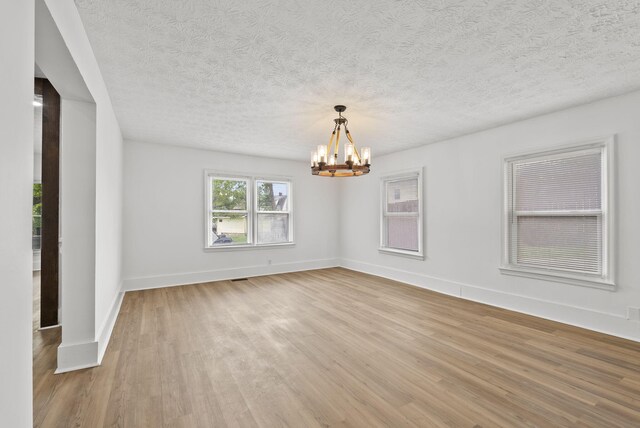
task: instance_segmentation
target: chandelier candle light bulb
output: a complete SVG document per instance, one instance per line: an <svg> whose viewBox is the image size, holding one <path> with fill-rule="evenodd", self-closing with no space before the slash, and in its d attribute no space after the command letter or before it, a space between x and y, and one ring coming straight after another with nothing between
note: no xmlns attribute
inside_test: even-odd
<svg viewBox="0 0 640 428"><path fill-rule="evenodd" d="M326 163L327 161L327 146L325 145L318 145L317 148L317 162L320 163Z"/></svg>
<svg viewBox="0 0 640 428"><path fill-rule="evenodd" d="M345 146L345 163L352 162L354 161L353 157L354 153L354 148L353 144L349 143L348 142Z"/></svg>
<svg viewBox="0 0 640 428"><path fill-rule="evenodd" d="M371 149L368 147L363 147L362 150L361 159L364 164L370 164L371 162Z"/></svg>
<svg viewBox="0 0 640 428"><path fill-rule="evenodd" d="M317 150L311 153L310 163L313 175L333 177L350 177L368 174L370 170L371 149L367 147L362 148L361 154L357 148L348 128L348 120L341 115L347 108L342 105L337 105L333 108L339 113L339 117L334 120L335 125L328 145L318 145ZM342 128L344 128L344 133L343 135L346 139L344 149L344 163L338 163L338 155L340 147L340 139Z"/></svg>

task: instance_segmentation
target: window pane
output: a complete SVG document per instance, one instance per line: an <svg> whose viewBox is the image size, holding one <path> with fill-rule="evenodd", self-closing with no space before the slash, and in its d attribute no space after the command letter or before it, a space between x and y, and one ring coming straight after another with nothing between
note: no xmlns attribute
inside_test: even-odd
<svg viewBox="0 0 640 428"><path fill-rule="evenodd" d="M406 212L417 213L419 205L418 200L418 183L417 178L412 178L410 179L388 182L387 181L386 192L387 212Z"/></svg>
<svg viewBox="0 0 640 428"><path fill-rule="evenodd" d="M258 214L257 231L257 242L261 244L268 243L278 243L289 242L289 214Z"/></svg>
<svg viewBox="0 0 640 428"><path fill-rule="evenodd" d="M517 263L573 270L591 273L601 273L601 250L600 243L602 238L600 217L595 216L555 217L526 216L517 218L517 236L516 251Z"/></svg>
<svg viewBox="0 0 640 428"><path fill-rule="evenodd" d="M390 217L386 217L386 235L387 247L397 249L413 251L418 251L418 217L414 216L410 217L394 216Z"/></svg>
<svg viewBox="0 0 640 428"><path fill-rule="evenodd" d="M247 181L226 179L220 179L214 178L212 181L212 210L247 210Z"/></svg>
<svg viewBox="0 0 640 428"><path fill-rule="evenodd" d="M32 250L41 250L41 244L42 214L42 183L33 183L33 195L32 218Z"/></svg>
<svg viewBox="0 0 640 428"><path fill-rule="evenodd" d="M248 223L246 214L214 213L212 215L212 227L211 240L210 244L215 246L220 245L230 245L243 244L247 243Z"/></svg>
<svg viewBox="0 0 640 428"><path fill-rule="evenodd" d="M258 211L289 211L289 183L263 181L257 180L258 202Z"/></svg>
<svg viewBox="0 0 640 428"><path fill-rule="evenodd" d="M559 159L536 160L515 165L514 170L516 186L515 193L515 210L520 211L577 210L599 210L601 206L601 153L583 153L578 155Z"/></svg>

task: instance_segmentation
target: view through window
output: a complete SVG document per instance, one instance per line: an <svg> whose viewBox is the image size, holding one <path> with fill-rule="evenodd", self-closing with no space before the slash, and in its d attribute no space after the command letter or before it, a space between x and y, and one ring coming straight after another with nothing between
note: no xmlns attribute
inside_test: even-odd
<svg viewBox="0 0 640 428"><path fill-rule="evenodd" d="M207 247L213 247L281 244L292 242L291 229L291 208L290 199L291 185L289 181L280 180L257 179L250 177L227 177L208 175L209 193L209 210Z"/></svg>

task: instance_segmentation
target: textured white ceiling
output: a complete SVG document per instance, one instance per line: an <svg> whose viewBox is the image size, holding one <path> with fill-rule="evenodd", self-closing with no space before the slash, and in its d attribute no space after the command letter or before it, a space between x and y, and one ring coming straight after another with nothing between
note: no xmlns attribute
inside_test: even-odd
<svg viewBox="0 0 640 428"><path fill-rule="evenodd" d="M371 145L375 155L428 143L640 88L640 1L606 1L528 0L514 1L324 0L308 1L276 0L154 0L75 0L109 90L125 138L267 156L307 159L312 146L329 141L334 104L346 104L351 132L359 145Z"/></svg>

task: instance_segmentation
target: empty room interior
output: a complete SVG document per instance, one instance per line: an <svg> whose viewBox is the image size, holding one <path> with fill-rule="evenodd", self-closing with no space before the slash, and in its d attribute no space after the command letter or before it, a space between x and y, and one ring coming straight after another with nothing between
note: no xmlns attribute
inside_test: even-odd
<svg viewBox="0 0 640 428"><path fill-rule="evenodd" d="M470 1L360 0L214 0L25 0L0 2L0 380L0 427L640 427L640 5L637 1L507 0Z"/></svg>

